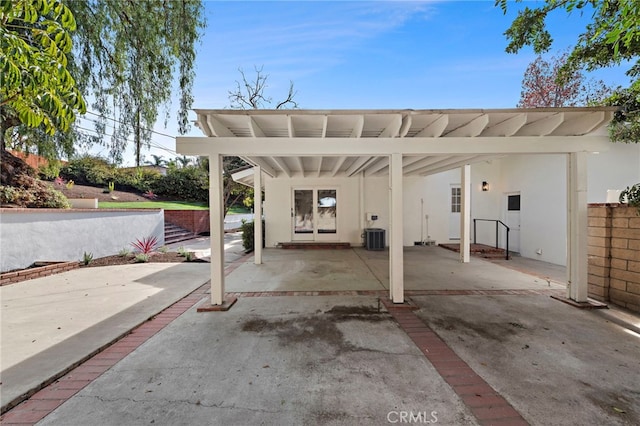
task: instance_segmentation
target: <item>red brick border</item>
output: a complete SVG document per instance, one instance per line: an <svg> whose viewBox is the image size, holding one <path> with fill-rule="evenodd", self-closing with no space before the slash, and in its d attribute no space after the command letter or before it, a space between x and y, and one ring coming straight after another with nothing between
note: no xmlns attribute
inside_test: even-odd
<svg viewBox="0 0 640 426"><path fill-rule="evenodd" d="M43 277L68 271L79 268L79 261L72 261L68 262L36 262L36 264L41 263L45 265L13 272L9 272L0 274L0 286L12 284L40 277Z"/></svg>
<svg viewBox="0 0 640 426"><path fill-rule="evenodd" d="M201 301L209 290L209 281L178 301L135 328L129 333L102 350L97 351L58 378L54 378L55 381L46 383L42 389L38 390L26 400L8 403L13 406L0 416L0 425L31 425L36 423L52 412L63 403L121 360L178 317ZM224 270L227 275L245 261L251 255L245 255L228 265Z"/></svg>
<svg viewBox="0 0 640 426"><path fill-rule="evenodd" d="M529 425L526 421L511 405L488 384L463 360L429 327L412 311L405 309L398 309L390 307L388 311L431 363L437 371L463 401L477 419L481 425Z"/></svg>

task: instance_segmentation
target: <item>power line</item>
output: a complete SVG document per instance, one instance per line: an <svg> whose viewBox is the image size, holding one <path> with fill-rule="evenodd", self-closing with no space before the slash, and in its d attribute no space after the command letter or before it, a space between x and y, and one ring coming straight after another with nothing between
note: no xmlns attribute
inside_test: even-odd
<svg viewBox="0 0 640 426"><path fill-rule="evenodd" d="M181 155L175 151L158 144L150 141L148 144L151 147L158 149L163 150L177 156ZM91 129L76 125L76 128L82 130L92 132L97 134L97 130ZM104 136L113 137L113 136L114 135L105 133ZM134 141L128 140L128 142L132 142Z"/></svg>
<svg viewBox="0 0 640 426"><path fill-rule="evenodd" d="M102 118L119 123L120 124L127 125L121 121L116 119L116 118L107 117L103 115L89 111L85 113L89 114ZM171 138L176 139L176 136L171 135L153 130L154 129L149 129L145 127L141 127L141 129L160 135Z"/></svg>

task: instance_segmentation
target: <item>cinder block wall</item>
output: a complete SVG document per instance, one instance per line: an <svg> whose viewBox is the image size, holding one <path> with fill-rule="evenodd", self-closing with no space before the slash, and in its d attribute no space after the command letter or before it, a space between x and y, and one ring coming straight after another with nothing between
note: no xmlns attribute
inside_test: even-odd
<svg viewBox="0 0 640 426"><path fill-rule="evenodd" d="M621 306L640 313L640 217L636 208L617 204L589 204L588 252L589 256L589 297Z"/></svg>

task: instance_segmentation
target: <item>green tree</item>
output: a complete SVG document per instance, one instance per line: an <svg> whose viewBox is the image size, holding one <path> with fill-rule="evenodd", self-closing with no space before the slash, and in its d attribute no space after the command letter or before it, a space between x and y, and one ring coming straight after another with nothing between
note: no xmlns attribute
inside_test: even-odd
<svg viewBox="0 0 640 426"><path fill-rule="evenodd" d="M85 113L85 102L68 68L68 55L72 50L71 32L76 29L76 22L70 9L58 0L1 0L0 5L0 138L0 149L5 150L5 137L10 129L20 125L30 129L32 136L34 128L51 136L59 132L67 132L76 118L76 113Z"/></svg>
<svg viewBox="0 0 640 426"><path fill-rule="evenodd" d="M136 147L136 164L140 165L142 148L151 142L151 130L162 112L165 126L168 119L173 86L177 85L179 102L178 111L179 133L185 133L189 130L188 111L193 101L192 89L195 72L196 45L205 26L204 9L201 0L148 0L144 1L124 0L69 1L64 9L78 27L69 39L64 37L60 40L70 47L73 40L73 50L68 52L68 76L73 76L79 92L92 100L91 109L96 112L86 118L95 122L95 130L90 134L77 127L53 137L38 134L36 138L29 138L28 143L37 145L38 150L53 153L62 149L69 157L75 145L97 143L108 146L111 159L118 164L122 159L122 155L132 137ZM13 5L25 8L43 4L61 5L60 0L0 0L3 8L18 16ZM13 133L12 142L23 144L27 130L22 126ZM33 25L20 25L20 31L25 31ZM6 122L8 129L21 123ZM30 78L34 70L30 69L24 74ZM58 36L56 31L54 41L59 44ZM41 72L45 75L55 75L55 73ZM3 32L3 53L5 48Z"/></svg>
<svg viewBox="0 0 640 426"><path fill-rule="evenodd" d="M563 11L567 13L592 13L592 19L578 39L560 72L561 79L580 69L591 71L596 69L629 63L627 74L631 79L629 87L619 89L604 103L620 106L610 127L610 133L613 141L640 142L640 79L640 8L636 0L547 0L535 7L526 7L519 11L511 26L505 32L508 42L506 52L516 53L525 46L532 46L535 52L540 54L549 50L554 40L546 26L546 18L554 11ZM495 4L507 13L507 0L496 0Z"/></svg>
<svg viewBox="0 0 640 426"><path fill-rule="evenodd" d="M163 155L158 155L152 154L151 156L153 159L153 161L145 161L145 164L155 166L165 166L167 163L167 161L163 159Z"/></svg>
<svg viewBox="0 0 640 426"><path fill-rule="evenodd" d="M203 5L200 0L145 1L123 0L102 0L98 1L75 1L69 5L78 22L78 30L74 40L77 46L72 63L81 90L95 99L91 106L98 114L96 121L96 136L92 138L93 142L102 142L108 126L113 126L111 139L109 143L110 155L115 162L120 162L129 137L133 136L136 150L136 166L141 164L141 148L150 144L152 129L157 120L160 109L164 108L164 125L167 123L174 79L176 73L179 95L178 122L181 135L189 130L188 111L193 101L192 89L195 72L196 45L205 26Z"/></svg>

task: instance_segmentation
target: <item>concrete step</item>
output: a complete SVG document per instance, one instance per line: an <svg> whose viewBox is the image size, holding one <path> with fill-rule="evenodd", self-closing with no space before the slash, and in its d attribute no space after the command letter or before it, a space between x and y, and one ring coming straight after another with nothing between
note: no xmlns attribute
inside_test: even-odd
<svg viewBox="0 0 640 426"><path fill-rule="evenodd" d="M191 239L197 237L194 233L176 225L166 222L165 223L164 231L165 241L165 245L167 245Z"/></svg>

